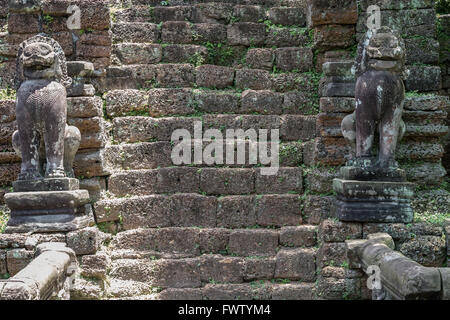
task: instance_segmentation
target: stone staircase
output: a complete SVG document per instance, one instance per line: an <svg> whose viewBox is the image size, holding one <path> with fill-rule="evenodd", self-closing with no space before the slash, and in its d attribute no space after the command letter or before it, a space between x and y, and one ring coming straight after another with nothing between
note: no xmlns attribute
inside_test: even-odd
<svg viewBox="0 0 450 320"><path fill-rule="evenodd" d="M111 260L107 293L109 298L179 299L312 299L315 292L318 218L307 214L309 196L303 166L303 144L315 136L316 114L318 110L318 75L314 72L313 55L303 7L270 7L221 3L113 8L113 36L112 65L106 70L107 77L97 84L99 91L104 87L105 111L109 123L111 142L105 151L112 174L107 181L107 197L94 205L98 227L115 235L108 248ZM175 166L171 159L172 148L171 135L175 129L188 129L192 134L195 122L202 122L203 130L218 129L225 135L225 129L278 129L280 136L280 168L276 176L261 175L261 166L249 164L248 155L244 165L203 164ZM319 207L317 203L308 207L310 212Z"/></svg>

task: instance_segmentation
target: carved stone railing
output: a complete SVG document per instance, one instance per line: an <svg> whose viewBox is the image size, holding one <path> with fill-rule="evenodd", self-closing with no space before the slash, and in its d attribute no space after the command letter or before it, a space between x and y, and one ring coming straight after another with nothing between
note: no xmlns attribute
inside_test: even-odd
<svg viewBox="0 0 450 320"><path fill-rule="evenodd" d="M73 250L66 247L65 243L42 243L37 248L35 258L22 270L10 279L0 281L0 300L34 300L63 299L65 300L70 298L70 288L77 269L77 261L76 256Z"/></svg>
<svg viewBox="0 0 450 320"><path fill-rule="evenodd" d="M372 288L372 299L379 300L388 300L435 299L450 300L450 268L437 268L425 267L406 257L400 253L394 250L395 247L393 239L386 233L377 233L369 235L367 240L346 240L347 252L350 268L358 269L362 269L369 275L368 284L369 288Z"/></svg>

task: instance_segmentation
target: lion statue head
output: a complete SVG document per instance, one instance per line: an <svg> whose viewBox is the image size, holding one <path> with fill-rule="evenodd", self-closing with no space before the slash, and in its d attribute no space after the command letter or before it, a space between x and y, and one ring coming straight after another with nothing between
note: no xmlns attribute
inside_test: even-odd
<svg viewBox="0 0 450 320"><path fill-rule="evenodd" d="M22 42L19 47L16 64L16 77L15 81L16 89L19 88L23 81L31 79L54 79L66 87L70 86L73 80L68 76L65 55L59 43L45 34L41 33Z"/></svg>
<svg viewBox="0 0 450 320"><path fill-rule="evenodd" d="M406 50L404 41L398 32L388 27L381 27L380 29L372 30L369 29L359 44L356 61L353 70L357 78L368 70L374 70L389 71L397 74L404 80L410 75L405 65L406 59Z"/></svg>

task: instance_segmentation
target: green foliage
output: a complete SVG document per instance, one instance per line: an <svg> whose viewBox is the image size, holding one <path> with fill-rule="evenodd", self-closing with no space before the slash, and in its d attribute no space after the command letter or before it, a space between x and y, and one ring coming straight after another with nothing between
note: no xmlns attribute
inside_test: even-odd
<svg viewBox="0 0 450 320"><path fill-rule="evenodd" d="M9 215L6 210L0 208L0 233L3 233L4 230L8 221L9 217Z"/></svg>
<svg viewBox="0 0 450 320"><path fill-rule="evenodd" d="M189 63L193 64L196 68L197 67L203 64L205 60L202 54L198 52L194 53L189 59Z"/></svg>
<svg viewBox="0 0 450 320"><path fill-rule="evenodd" d="M436 0L435 5L437 14L450 14L450 0Z"/></svg>
<svg viewBox="0 0 450 320"><path fill-rule="evenodd" d="M415 216L415 222L424 222L440 226L444 226L446 223L450 218L450 212L442 213L438 211L425 211L427 212L416 213Z"/></svg>
<svg viewBox="0 0 450 320"><path fill-rule="evenodd" d="M405 97L408 98L422 97L429 96L433 96L433 94L425 93L419 93L418 90L413 90L415 91L410 91L405 93Z"/></svg>
<svg viewBox="0 0 450 320"><path fill-rule="evenodd" d="M43 18L45 24L52 24L54 20L55 19L51 16L47 14L48 15L44 15Z"/></svg>
<svg viewBox="0 0 450 320"><path fill-rule="evenodd" d="M226 66L231 64L234 58L235 53L233 47L222 43L217 43L206 42L205 45L208 51L208 56L207 63L212 64Z"/></svg>
<svg viewBox="0 0 450 320"><path fill-rule="evenodd" d="M4 89L0 89L0 100L15 100L16 98L16 91L12 89L8 88Z"/></svg>

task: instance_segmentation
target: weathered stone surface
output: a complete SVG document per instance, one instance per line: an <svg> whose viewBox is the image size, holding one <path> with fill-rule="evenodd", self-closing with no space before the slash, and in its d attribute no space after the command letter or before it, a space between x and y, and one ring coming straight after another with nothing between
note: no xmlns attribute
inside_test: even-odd
<svg viewBox="0 0 450 320"><path fill-rule="evenodd" d="M227 38L227 30L226 26L220 24L204 23L200 23L192 25L193 37L193 42L200 44L204 44L205 42L218 43L225 42Z"/></svg>
<svg viewBox="0 0 450 320"><path fill-rule="evenodd" d="M408 66L410 73L409 77L405 81L405 86L407 91L412 91L416 90L423 91L436 91L440 90L441 86L440 76L441 74L441 69L436 66Z"/></svg>
<svg viewBox="0 0 450 320"><path fill-rule="evenodd" d="M108 92L105 96L106 104L106 111L108 116L112 117L125 115L132 112L142 112L148 110L148 93L137 90L113 90Z"/></svg>
<svg viewBox="0 0 450 320"><path fill-rule="evenodd" d="M155 117L171 115L182 115L194 113L194 109L195 105L193 98L192 91L189 89L153 89L148 92L149 100L148 98L149 111L150 115Z"/></svg>
<svg viewBox="0 0 450 320"><path fill-rule="evenodd" d="M262 175L260 169L256 171L256 175L255 190L257 194L266 194L271 193L275 194L292 193L302 193L303 187L303 172L301 168L279 168L276 175Z"/></svg>
<svg viewBox="0 0 450 320"><path fill-rule="evenodd" d="M344 223L336 220L328 219L323 221L319 227L319 237L322 241L329 242L342 242L346 240L353 239L357 239L362 237L362 225L357 223Z"/></svg>
<svg viewBox="0 0 450 320"><path fill-rule="evenodd" d="M76 300L97 300L103 298L103 288L98 282L92 281L87 280L82 278L79 278L75 280L74 286L71 288L70 293L71 299Z"/></svg>
<svg viewBox="0 0 450 320"><path fill-rule="evenodd" d="M281 118L281 122L280 135L281 139L285 141L302 141L311 139L316 136L316 116L290 115L286 115Z"/></svg>
<svg viewBox="0 0 450 320"><path fill-rule="evenodd" d="M345 243L341 242L337 242L335 243L324 243L320 248L317 254L317 263L318 267L331 266L340 266L344 265L347 261L347 248Z"/></svg>
<svg viewBox="0 0 450 320"><path fill-rule="evenodd" d="M245 267L244 280L259 280L266 279L268 280L273 278L275 270L276 262L276 258L265 258L257 257L253 258L245 258Z"/></svg>
<svg viewBox="0 0 450 320"><path fill-rule="evenodd" d="M280 231L280 245L288 247L311 247L316 245L317 241L317 227L305 225L306 226L288 227L282 227Z"/></svg>
<svg viewBox="0 0 450 320"><path fill-rule="evenodd" d="M314 284L308 283L303 283L299 284L278 284L272 286L272 299L275 300L314 300L315 296L315 289Z"/></svg>
<svg viewBox="0 0 450 320"><path fill-rule="evenodd" d="M136 169L134 170L145 169L154 169L160 167L166 167L172 165L171 155L172 147L169 142L154 142L150 143L137 143L120 145L107 148L106 156L108 160L109 165L127 170ZM120 158L115 157L120 153Z"/></svg>
<svg viewBox="0 0 450 320"><path fill-rule="evenodd" d="M208 194L221 195L248 194L254 192L254 172L250 169L219 169L205 168L201 170L200 177L200 189Z"/></svg>
<svg viewBox="0 0 450 320"><path fill-rule="evenodd" d="M152 285L164 288L172 287L173 288L195 288L201 286L201 275L198 266L200 261L197 257L192 259L168 260L158 260L153 263L151 273Z"/></svg>
<svg viewBox="0 0 450 320"><path fill-rule="evenodd" d="M334 24L330 25L323 25L319 26L314 29L314 44L316 48L323 51L338 48L344 48L352 46L355 42L354 36L355 32L354 26L350 25L339 25Z"/></svg>
<svg viewBox="0 0 450 320"><path fill-rule="evenodd" d="M153 9L153 16L154 20L158 23L166 21L184 21L191 18L192 14L192 6L176 6L170 7L158 6Z"/></svg>
<svg viewBox="0 0 450 320"><path fill-rule="evenodd" d="M155 43L159 38L160 33L157 25L152 23L135 22L133 23L114 23L112 28L113 36L113 40L119 42L151 42Z"/></svg>
<svg viewBox="0 0 450 320"><path fill-rule="evenodd" d="M401 253L422 265L428 267L442 267L446 260L446 245L445 241L442 237L430 236L418 236L418 237L402 244L399 249Z"/></svg>
<svg viewBox="0 0 450 320"><path fill-rule="evenodd" d="M240 69L236 70L236 74L235 83L236 87L243 89L263 90L267 89L271 89L272 84L269 72L264 70L250 69Z"/></svg>
<svg viewBox="0 0 450 320"><path fill-rule="evenodd" d="M320 25L339 24L354 24L357 22L358 16L357 6L355 2L350 0L340 1L333 0L335 1L308 1L308 27L315 27Z"/></svg>
<svg viewBox="0 0 450 320"><path fill-rule="evenodd" d="M247 22L239 22L233 24L228 27L227 32L228 42L230 45L234 45L255 46L263 44L265 40L266 32L265 25L263 24Z"/></svg>
<svg viewBox="0 0 450 320"><path fill-rule="evenodd" d="M246 62L249 67L255 69L261 69L269 71L272 71L273 67L274 58L274 54L272 49L254 48L255 49L250 49L247 51L246 58Z"/></svg>
<svg viewBox="0 0 450 320"><path fill-rule="evenodd" d="M14 121L16 116L15 113L15 101L13 100L0 100L0 115L1 113L0 119L0 123L9 123Z"/></svg>
<svg viewBox="0 0 450 320"><path fill-rule="evenodd" d="M5 250L0 250L0 278L4 278L8 272L7 265L7 251Z"/></svg>
<svg viewBox="0 0 450 320"><path fill-rule="evenodd" d="M267 256L274 255L278 246L278 234L276 231L266 230L237 230L230 233L230 241L228 246L230 253L235 254L241 256Z"/></svg>
<svg viewBox="0 0 450 320"><path fill-rule="evenodd" d="M202 300L202 294L201 289L195 288L186 288L182 289L172 288L168 288L159 293L158 298L162 300Z"/></svg>
<svg viewBox="0 0 450 320"><path fill-rule="evenodd" d="M320 167L311 170L306 177L306 187L311 190L316 192L323 193L328 193L332 191L332 187L333 179L339 177L339 172L335 171L335 170L324 167Z"/></svg>
<svg viewBox="0 0 450 320"><path fill-rule="evenodd" d="M73 250L78 255L84 255L95 254L100 244L99 239L99 233L97 227L91 227L71 232L67 234L67 246Z"/></svg>
<svg viewBox="0 0 450 320"><path fill-rule="evenodd" d="M306 17L305 12L303 8L291 7L271 7L268 12L268 17L271 22L277 25L284 25L288 26L292 25L299 26L306 26Z"/></svg>
<svg viewBox="0 0 450 320"><path fill-rule="evenodd" d="M158 44L148 44L126 43L122 43L114 45L113 52L118 58L122 64L148 64L157 63L161 61L162 55L162 47Z"/></svg>
<svg viewBox="0 0 450 320"><path fill-rule="evenodd" d="M184 21L167 21L162 24L162 29L161 38L164 43L192 43L193 37L190 24Z"/></svg>
<svg viewBox="0 0 450 320"><path fill-rule="evenodd" d="M203 63L206 59L208 55L208 50L204 46L194 45L186 45L170 44L163 47L163 62L176 63L188 63L199 64Z"/></svg>
<svg viewBox="0 0 450 320"><path fill-rule="evenodd" d="M410 97L405 99L405 110L424 111L428 111L445 110L447 105L450 103L448 97L440 96L430 95L428 96Z"/></svg>
<svg viewBox="0 0 450 320"><path fill-rule="evenodd" d="M209 113L236 113L240 106L240 95L233 92L221 91L202 91L194 91L196 101L198 110Z"/></svg>
<svg viewBox="0 0 450 320"><path fill-rule="evenodd" d="M434 29L436 17L435 14L435 10L431 8L419 10L412 8L414 9L392 10L384 10L381 16L381 25L398 30L404 38L411 36L420 36L434 38L435 29ZM356 30L358 34L366 32L367 28L366 21L367 23L367 15L359 15Z"/></svg>
<svg viewBox="0 0 450 320"><path fill-rule="evenodd" d="M255 295L253 294L253 290L251 286L247 284L207 284L202 291L204 299L211 300L248 300L252 299Z"/></svg>
<svg viewBox="0 0 450 320"><path fill-rule="evenodd" d="M202 255L198 260L200 266L199 271L202 282L232 283L243 283L244 270L245 266L242 258L234 257L224 257L220 255Z"/></svg>
<svg viewBox="0 0 450 320"><path fill-rule="evenodd" d="M292 195L268 195L266 196L260 196L256 197L257 205L256 203L257 224L263 226L296 226L302 223L301 210L301 201L298 196Z"/></svg>
<svg viewBox="0 0 450 320"><path fill-rule="evenodd" d="M200 226L211 227L215 226L216 217L217 199L214 197L209 197L192 194L176 194L171 197L172 204L171 205L171 216L172 223L178 226Z"/></svg>
<svg viewBox="0 0 450 320"><path fill-rule="evenodd" d="M301 47L308 45L310 41L309 37L307 33L307 29L303 28L292 28L294 27L287 28L283 28L272 26L267 32L265 43L267 47L292 47L296 46Z"/></svg>
<svg viewBox="0 0 450 320"><path fill-rule="evenodd" d="M273 92L269 90L247 90L242 93L241 100L241 107L240 109L242 113L249 113L270 114L282 114L282 104L283 98L281 94Z"/></svg>
<svg viewBox="0 0 450 320"><path fill-rule="evenodd" d="M258 5L236 5L233 9L233 16L239 20L237 21L244 22L257 22L260 20L265 18L265 15L264 8Z"/></svg>
<svg viewBox="0 0 450 320"><path fill-rule="evenodd" d="M218 66L212 65L203 65L196 68L196 82L198 86L203 87L210 87L214 88L221 89L232 86L234 78L234 69L227 67Z"/></svg>
<svg viewBox="0 0 450 320"><path fill-rule="evenodd" d="M248 227L256 225L256 215L254 207L255 201L255 196L229 196L227 197L222 197L218 199L217 218L217 227L232 228L241 228Z"/></svg>
<svg viewBox="0 0 450 320"><path fill-rule="evenodd" d="M86 277L92 277L100 279L105 279L106 275L110 262L110 258L105 252L100 252L94 255L86 255L82 256L81 263L80 267L83 268L81 274Z"/></svg>
<svg viewBox="0 0 450 320"><path fill-rule="evenodd" d="M277 260L275 272L275 278L278 278L294 280L299 280L308 282L312 282L315 280L316 276L315 251L312 249L283 249L278 252L277 256Z"/></svg>
<svg viewBox="0 0 450 320"><path fill-rule="evenodd" d="M329 278L321 277L319 280L316 292L319 299L332 300L358 299L360 298L361 283L359 279L345 279Z"/></svg>
<svg viewBox="0 0 450 320"><path fill-rule="evenodd" d="M195 81L195 78L193 66L188 64L161 64L156 67L156 72L157 74L156 79L157 83L161 86L168 87L192 87Z"/></svg>
<svg viewBox="0 0 450 320"><path fill-rule="evenodd" d="M21 34L32 33L39 33L39 15L31 14L17 14L13 13L8 16L8 33L17 33Z"/></svg>
<svg viewBox="0 0 450 320"><path fill-rule="evenodd" d="M196 4L193 16L194 21L198 22L211 23L227 23L231 17L233 8L233 4L229 3L215 2L211 2L209 3L200 3Z"/></svg>
<svg viewBox="0 0 450 320"><path fill-rule="evenodd" d="M311 70L313 66L313 53L311 48L303 48L292 47L288 48L280 48L275 50L275 62L278 69L282 71L289 72L287 71L305 72Z"/></svg>
<svg viewBox="0 0 450 320"><path fill-rule="evenodd" d="M301 143L297 142L289 142L287 143L282 143L280 146L280 166L287 167L295 167L300 166L303 162L303 148Z"/></svg>
<svg viewBox="0 0 450 320"><path fill-rule="evenodd" d="M32 260L34 256L34 251L23 249L16 249L8 250L6 254L7 258L7 267L8 273L12 276L16 275L16 274L28 265Z"/></svg>

